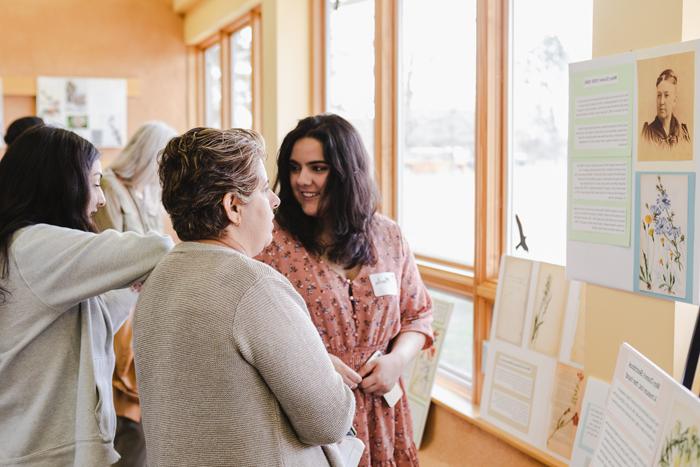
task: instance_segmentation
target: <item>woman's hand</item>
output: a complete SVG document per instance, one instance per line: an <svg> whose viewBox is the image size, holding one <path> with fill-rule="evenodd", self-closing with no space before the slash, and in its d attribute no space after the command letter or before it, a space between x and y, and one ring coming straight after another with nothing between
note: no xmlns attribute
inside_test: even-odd
<svg viewBox="0 0 700 467"><path fill-rule="evenodd" d="M342 361L339 357L329 354L331 360L335 368L336 372L340 374L345 384L352 389L355 389L362 381L362 377L356 372Z"/></svg>
<svg viewBox="0 0 700 467"><path fill-rule="evenodd" d="M359 375L363 378L360 384L361 388L367 393L375 393L379 395L383 395L389 392L398 381L403 371L405 364L401 356L395 353L389 353L373 360L365 364L359 371Z"/></svg>
<svg viewBox="0 0 700 467"><path fill-rule="evenodd" d="M390 391L398 381L405 367L421 350L425 342L426 337L421 333L414 331L405 331L398 335L393 343L391 352L378 358L364 364L359 371L359 375L363 378L360 385L363 390L368 393L375 393L383 395Z"/></svg>

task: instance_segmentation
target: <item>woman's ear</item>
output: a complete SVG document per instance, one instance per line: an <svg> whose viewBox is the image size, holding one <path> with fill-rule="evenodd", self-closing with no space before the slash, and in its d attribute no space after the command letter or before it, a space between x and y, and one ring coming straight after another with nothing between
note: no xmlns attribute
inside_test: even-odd
<svg viewBox="0 0 700 467"><path fill-rule="evenodd" d="M232 224L236 226L240 226L241 220L241 207L242 205L240 201L233 193L230 192L225 194L222 201L224 209L228 218Z"/></svg>

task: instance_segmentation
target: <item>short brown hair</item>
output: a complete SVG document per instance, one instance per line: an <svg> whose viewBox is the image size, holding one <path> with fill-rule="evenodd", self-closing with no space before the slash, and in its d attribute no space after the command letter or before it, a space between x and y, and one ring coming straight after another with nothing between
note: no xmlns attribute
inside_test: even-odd
<svg viewBox="0 0 700 467"><path fill-rule="evenodd" d="M164 207L170 216L175 230L181 240L186 241L219 238L230 223L222 204L223 197L231 192L245 204L259 183L255 162L266 157L264 141L257 132L243 129L234 129L222 130L198 127L190 130L181 136L173 138L164 149L159 162L159 175L162 186L162 199Z"/></svg>

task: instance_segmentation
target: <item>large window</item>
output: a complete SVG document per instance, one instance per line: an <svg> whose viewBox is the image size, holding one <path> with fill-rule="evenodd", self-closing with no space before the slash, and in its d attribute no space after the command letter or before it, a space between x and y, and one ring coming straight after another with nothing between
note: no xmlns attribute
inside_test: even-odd
<svg viewBox="0 0 700 467"><path fill-rule="evenodd" d="M326 49L315 47L315 56L329 57L322 74L315 67L313 82L326 87L328 96L346 87L367 106L374 102L374 152L377 181L382 193L382 211L398 220L417 257L423 278L434 298L454 304L441 361L441 375L450 375L467 384L475 403L480 401L484 341L488 339L491 315L497 287L499 261L503 252L523 254L521 249L513 250L519 239L515 215L521 220L532 259L563 263L565 246L567 96L568 63L590 57L591 1L533 0L525 3L513 0L419 0L345 1L314 0L317 9L335 9L313 17L326 21L320 28ZM338 35L348 33L346 28L353 28L353 42L346 54L361 52L368 58L369 37L373 37L373 68L356 66L351 83L339 69ZM349 21L350 6L363 13ZM339 107L315 105L314 109L335 110ZM345 8L347 24L338 25ZM374 21L374 29L368 32L368 21Z"/></svg>
<svg viewBox="0 0 700 467"><path fill-rule="evenodd" d="M221 110L222 94L221 90L222 82L222 76L220 54L221 48L219 44L213 44L204 51L205 83L205 97L204 101L205 113L204 124L209 127L217 128L221 128Z"/></svg>
<svg viewBox="0 0 700 467"><path fill-rule="evenodd" d="M470 379L472 374L472 364L473 354L472 350L473 330L473 305L472 301L456 294L443 292L436 289L430 289L430 293L434 302L439 301L452 305L452 313L444 342L440 362L440 366L444 373L455 379L463 381Z"/></svg>
<svg viewBox="0 0 700 467"><path fill-rule="evenodd" d="M475 101L476 27L476 2L472 0L444 0L428 2L421 0L404 0L400 5L401 25L399 32L400 49L399 78L399 149L398 180L399 221L415 253L424 258L471 267L474 260Z"/></svg>
<svg viewBox="0 0 700 467"><path fill-rule="evenodd" d="M253 67L252 44L252 26L247 25L230 35L231 65L231 121L233 127L252 129L253 125Z"/></svg>
<svg viewBox="0 0 700 467"><path fill-rule="evenodd" d="M442 373L468 387L472 378L474 306L473 301L473 275L475 240L475 160L476 0L439 0L432 2L417 0L318 0L315 7L322 8L324 48L316 51L325 59L321 83L325 90L322 109L345 116L358 128L370 152L374 152L377 181L382 193L382 211L398 220L420 264L422 274L434 297L453 304L453 312L440 364ZM447 279L439 276L449 270Z"/></svg>
<svg viewBox="0 0 700 467"><path fill-rule="evenodd" d="M326 6L327 36L326 59L327 87L326 110L342 116L348 120L357 128L370 155L374 153L374 110L375 106L374 95L374 16L375 4L374 0L323 0L328 2Z"/></svg>
<svg viewBox="0 0 700 467"><path fill-rule="evenodd" d="M260 11L256 8L238 19L198 46L202 77L202 87L197 94L198 122L207 126L222 128L236 127L261 130L260 99Z"/></svg>
<svg viewBox="0 0 700 467"><path fill-rule="evenodd" d="M592 0L565 1L557 0L531 0L527 2L512 1L511 51L509 151L510 155L509 228L507 250L510 254L558 264L565 264L566 233L566 208L568 108L568 63L591 59L592 41ZM516 219L517 214L529 252L522 248L514 249L520 242L520 233Z"/></svg>

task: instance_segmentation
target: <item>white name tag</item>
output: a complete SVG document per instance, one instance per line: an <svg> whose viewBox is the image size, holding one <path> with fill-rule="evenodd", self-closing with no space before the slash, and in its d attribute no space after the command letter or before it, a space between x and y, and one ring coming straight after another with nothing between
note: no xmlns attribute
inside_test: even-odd
<svg viewBox="0 0 700 467"><path fill-rule="evenodd" d="M382 273L376 273L369 276L375 296L394 296L398 295L397 281L394 272L386 272Z"/></svg>

